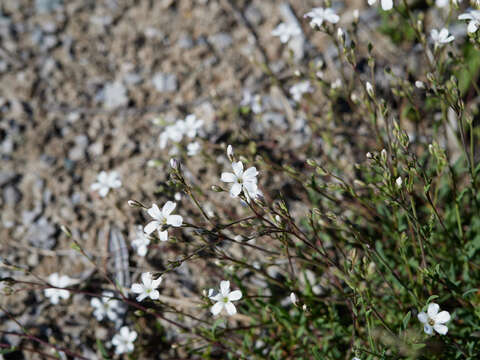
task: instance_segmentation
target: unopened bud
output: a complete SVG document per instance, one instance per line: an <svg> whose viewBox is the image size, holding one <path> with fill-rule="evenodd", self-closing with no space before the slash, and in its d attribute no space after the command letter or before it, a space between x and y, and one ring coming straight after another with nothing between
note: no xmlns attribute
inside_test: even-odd
<svg viewBox="0 0 480 360"><path fill-rule="evenodd" d="M224 190L220 187L216 185L212 185L211 188L212 191L219 192L223 192Z"/></svg>
<svg viewBox="0 0 480 360"><path fill-rule="evenodd" d="M171 158L170 161L170 167L175 170L178 170L178 162L175 158Z"/></svg>
<svg viewBox="0 0 480 360"><path fill-rule="evenodd" d="M372 159L373 157L371 153L369 152L368 151L366 155L367 159Z"/></svg>
<svg viewBox="0 0 480 360"><path fill-rule="evenodd" d="M135 200L128 200L128 202L127 202L130 207L134 208L138 207L139 208L144 208L144 205L139 202Z"/></svg>
<svg viewBox="0 0 480 360"><path fill-rule="evenodd" d="M397 188L401 188L403 183L403 181L401 177L398 177L396 180L396 184Z"/></svg>
<svg viewBox="0 0 480 360"><path fill-rule="evenodd" d="M297 298L294 292L293 291L290 295L290 299L293 305L297 305Z"/></svg>
<svg viewBox="0 0 480 360"><path fill-rule="evenodd" d="M367 81L365 87L368 94L371 98L374 98L374 91L373 87L371 83Z"/></svg>
<svg viewBox="0 0 480 360"><path fill-rule="evenodd" d="M425 87L424 83L422 81L418 81L418 79L415 83L415 86L419 89L424 89Z"/></svg>

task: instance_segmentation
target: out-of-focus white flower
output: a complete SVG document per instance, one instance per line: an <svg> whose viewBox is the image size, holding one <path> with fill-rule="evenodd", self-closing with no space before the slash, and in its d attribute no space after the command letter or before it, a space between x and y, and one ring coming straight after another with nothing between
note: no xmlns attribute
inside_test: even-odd
<svg viewBox="0 0 480 360"><path fill-rule="evenodd" d="M194 142L187 145L187 155L189 156L193 156L197 155L201 148L200 144L198 142Z"/></svg>
<svg viewBox="0 0 480 360"><path fill-rule="evenodd" d="M188 115L187 115L181 126L184 126L183 133L190 138L193 138L197 136L197 131L201 128L203 124L203 120L199 119L198 120L194 114L190 114Z"/></svg>
<svg viewBox="0 0 480 360"><path fill-rule="evenodd" d="M242 293L240 290L230 291L230 281L221 281L220 286L220 292L215 291L214 289L210 289L208 293L208 297L212 300L216 302L211 308L212 314L216 316L221 313L224 308L228 315L235 315L237 312L236 308L232 301L236 301L242 299Z"/></svg>
<svg viewBox="0 0 480 360"><path fill-rule="evenodd" d="M64 288L72 284L72 279L65 275L60 276L58 273L52 273L48 278L49 284L57 288L48 288L44 290L45 296L49 298L50 302L57 305L60 299L68 299L71 293L67 290L57 289L60 288Z"/></svg>
<svg viewBox="0 0 480 360"><path fill-rule="evenodd" d="M287 43L292 37L297 36L301 34L301 30L297 24L293 23L285 23L281 22L271 33L272 35L280 38L281 43Z"/></svg>
<svg viewBox="0 0 480 360"><path fill-rule="evenodd" d="M160 212L158 205L154 204L147 211L149 215L154 219L144 227L144 232L149 235L157 230L160 241L168 241L168 230L162 230L163 225L170 225L174 227L181 227L183 220L182 216L178 215L171 215L177 204L171 201L167 201Z"/></svg>
<svg viewBox="0 0 480 360"><path fill-rule="evenodd" d="M142 284L138 283L133 283L130 290L134 293L139 294L135 299L140 302L144 300L144 299L148 297L153 300L158 300L160 295L157 289L162 281L162 276L154 280L150 272L146 272L141 274Z"/></svg>
<svg viewBox="0 0 480 360"><path fill-rule="evenodd" d="M304 15L305 18L310 18L310 25L313 27L317 26L321 27L324 22L329 22L335 25L341 18L330 8L323 8L317 7L319 8L314 8L309 12Z"/></svg>
<svg viewBox="0 0 480 360"><path fill-rule="evenodd" d="M258 193L257 180L258 171L255 167L251 167L244 171L244 167L242 161L232 162L233 173L225 172L221 174L221 181L229 183L233 183L230 189L230 194L232 197L236 197L243 191L243 192L247 199L253 198L257 197Z"/></svg>
<svg viewBox="0 0 480 360"><path fill-rule="evenodd" d="M135 237L132 242L132 246L136 249L138 255L143 257L147 255L148 249L148 245L150 244L150 240L147 234L143 231L143 226L139 225L138 225L136 230L136 234Z"/></svg>
<svg viewBox="0 0 480 360"><path fill-rule="evenodd" d="M105 197L111 189L119 188L122 184L119 175L116 171L112 171L108 173L102 170L97 177L97 181L91 185L91 190L97 191L101 197Z"/></svg>
<svg viewBox="0 0 480 360"><path fill-rule="evenodd" d="M289 89L289 93L292 95L293 99L297 102L299 102L304 94L313 92L313 89L310 83L311 82L307 80L298 83L294 85Z"/></svg>
<svg viewBox="0 0 480 360"><path fill-rule="evenodd" d="M183 120L179 120L174 124L170 125L166 127L162 133L160 135L159 140L159 144L160 148L164 149L166 146L169 140L170 140L176 143L180 142L182 140L184 133L185 126Z"/></svg>
<svg viewBox="0 0 480 360"><path fill-rule="evenodd" d="M461 20L469 20L467 28L468 33L473 33L477 31L480 26L480 10L471 10L470 12L464 13L460 15L459 15L458 19Z"/></svg>
<svg viewBox="0 0 480 360"><path fill-rule="evenodd" d="M401 188L403 183L403 181L401 177L398 177L395 182L396 182L396 184L397 188Z"/></svg>
<svg viewBox="0 0 480 360"><path fill-rule="evenodd" d="M381 7L384 11L388 11L392 9L393 7L393 0L382 0L380 1ZM375 4L378 1L376 0L368 0L368 4L371 6Z"/></svg>
<svg viewBox="0 0 480 360"><path fill-rule="evenodd" d="M131 352L134 350L134 346L133 342L137 339L137 332L131 331L127 326L123 326L118 333L114 335L112 339L112 343L115 347L115 353L118 355Z"/></svg>
<svg viewBox="0 0 480 360"><path fill-rule="evenodd" d="M419 321L424 324L424 330L428 335L432 335L434 330L441 335L445 335L448 331L448 327L444 324L449 321L451 317L448 311L443 311L439 312L440 306L435 303L428 304L427 313L421 311L418 315Z"/></svg>
<svg viewBox="0 0 480 360"><path fill-rule="evenodd" d="M290 300L293 305L296 305L297 303L297 298L295 293L293 291L290 295Z"/></svg>
<svg viewBox="0 0 480 360"><path fill-rule="evenodd" d="M422 81L418 81L418 79L415 83L415 86L419 89L424 89L425 87L424 83Z"/></svg>
<svg viewBox="0 0 480 360"><path fill-rule="evenodd" d="M357 9L356 8L353 12L353 14L354 22L358 22L359 18L359 10Z"/></svg>
<svg viewBox="0 0 480 360"><path fill-rule="evenodd" d="M436 47L441 46L448 43L453 41L455 39L453 35L449 35L449 33L448 29L444 28L439 31L436 29L432 29L431 32L431 37Z"/></svg>
<svg viewBox="0 0 480 360"><path fill-rule="evenodd" d="M450 0L436 0L435 5L440 8L447 7L450 5ZM451 0L453 4L458 6L459 4L462 0Z"/></svg>
<svg viewBox="0 0 480 360"><path fill-rule="evenodd" d="M122 311L122 304L118 299L113 299L114 293L112 292L106 291L102 293L102 298L93 297L90 302L94 310L93 314L98 321L101 321L106 318L111 321L116 322L119 318Z"/></svg>
<svg viewBox="0 0 480 360"><path fill-rule="evenodd" d="M373 98L374 96L374 91L373 87L371 83L367 81L365 87L367 92L369 96Z"/></svg>

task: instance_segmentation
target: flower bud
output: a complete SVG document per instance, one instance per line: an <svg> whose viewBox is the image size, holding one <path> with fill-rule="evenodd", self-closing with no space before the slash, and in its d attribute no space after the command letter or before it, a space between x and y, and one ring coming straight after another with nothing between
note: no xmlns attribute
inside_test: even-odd
<svg viewBox="0 0 480 360"><path fill-rule="evenodd" d="M178 162L175 158L171 158L169 164L170 162L170 167L174 170L178 170Z"/></svg>
<svg viewBox="0 0 480 360"><path fill-rule="evenodd" d="M398 177L395 182L396 182L396 184L397 188L401 188L403 183L403 181L401 177Z"/></svg>
<svg viewBox="0 0 480 360"><path fill-rule="evenodd" d="M367 81L365 87L368 94L371 98L374 98L374 91L373 87L371 83Z"/></svg>
<svg viewBox="0 0 480 360"><path fill-rule="evenodd" d="M128 202L127 202L130 207L135 208L144 208L144 205L139 202L135 200L128 200Z"/></svg>
<svg viewBox="0 0 480 360"><path fill-rule="evenodd" d="M297 303L297 298L294 292L293 291L290 295L290 299L293 305L296 305Z"/></svg>
<svg viewBox="0 0 480 360"><path fill-rule="evenodd" d="M418 81L418 79L415 83L415 86L419 89L425 89L425 86L423 82L422 81Z"/></svg>

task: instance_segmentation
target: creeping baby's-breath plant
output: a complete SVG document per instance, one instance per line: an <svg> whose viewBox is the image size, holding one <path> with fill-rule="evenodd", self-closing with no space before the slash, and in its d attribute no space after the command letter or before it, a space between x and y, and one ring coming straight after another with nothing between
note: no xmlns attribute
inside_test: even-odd
<svg viewBox="0 0 480 360"><path fill-rule="evenodd" d="M278 95L283 113L274 115L268 108L271 98L247 91L236 109L222 117L233 120L232 131L213 142L203 129L203 121L190 114L185 119L163 125L159 146L170 152L149 164L169 174L161 190L145 199L129 200L131 218L144 219L132 237L130 265L138 266L133 284L120 283L113 273L98 263L66 229L79 256L86 257L97 270L99 283L85 286L57 274L27 285L45 289L44 294L56 307L69 300L70 291L91 298L97 321L111 321L115 334L110 344L95 345L104 358L129 354L129 359L158 357L158 344L169 358L240 359L480 359L480 211L479 42L480 12L477 1L379 1L378 8L340 12L336 1L308 11L299 21L282 22L271 31L271 40L286 44L306 36L311 43L305 62L291 63L292 69L279 76L266 61L259 67L268 81L267 88ZM116 191L129 177L103 171L91 188L103 197L115 197ZM66 349L24 333L20 336L61 352ZM174 274L190 270L190 288ZM21 281L2 279L7 289L15 292ZM262 133L251 130L270 121L272 126ZM328 43L328 52L315 48L319 43Z"/></svg>

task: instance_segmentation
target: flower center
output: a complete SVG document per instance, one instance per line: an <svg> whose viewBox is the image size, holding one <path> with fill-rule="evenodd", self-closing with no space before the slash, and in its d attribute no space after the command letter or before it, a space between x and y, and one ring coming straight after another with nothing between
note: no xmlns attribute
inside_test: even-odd
<svg viewBox="0 0 480 360"><path fill-rule="evenodd" d="M225 303L228 303L229 302L229 298L227 297L223 297L222 301Z"/></svg>
<svg viewBox="0 0 480 360"><path fill-rule="evenodd" d="M434 326L435 325L435 321L433 319L429 318L428 320L428 324L431 326Z"/></svg>

